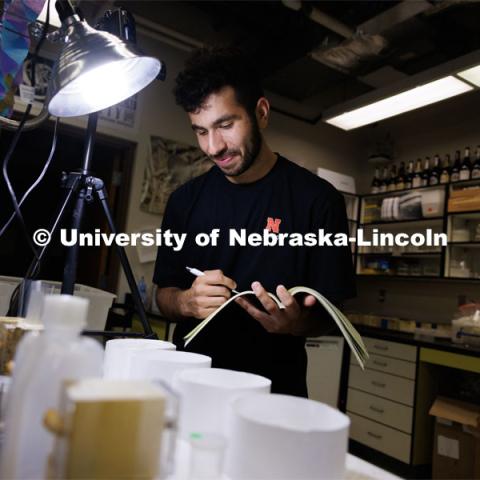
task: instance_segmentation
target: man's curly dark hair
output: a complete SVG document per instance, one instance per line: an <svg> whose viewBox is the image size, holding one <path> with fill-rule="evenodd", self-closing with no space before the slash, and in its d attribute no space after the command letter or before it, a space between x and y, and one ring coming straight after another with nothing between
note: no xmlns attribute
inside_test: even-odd
<svg viewBox="0 0 480 480"><path fill-rule="evenodd" d="M185 69L176 76L176 85L173 91L176 99L176 103L189 113L194 112L201 108L208 96L219 91L224 87L229 86L234 89L237 101L250 115L254 115L257 102L264 94L259 73L248 57L241 51L232 47L211 47L196 50L186 63Z"/></svg>

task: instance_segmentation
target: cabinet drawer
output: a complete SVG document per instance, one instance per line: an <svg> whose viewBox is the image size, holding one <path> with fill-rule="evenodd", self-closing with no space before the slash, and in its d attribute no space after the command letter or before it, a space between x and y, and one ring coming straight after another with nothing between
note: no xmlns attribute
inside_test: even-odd
<svg viewBox="0 0 480 480"><path fill-rule="evenodd" d="M410 456L411 436L402 432L395 430L349 412L347 412L351 420L350 434L350 438L354 440L388 455L406 463L410 463Z"/></svg>
<svg viewBox="0 0 480 480"><path fill-rule="evenodd" d="M411 433L412 427L413 408L408 406L402 405L382 398L349 388L347 400L347 410L360 415L395 428L401 430L406 433Z"/></svg>
<svg viewBox="0 0 480 480"><path fill-rule="evenodd" d="M369 352L373 354L377 354L390 357L416 362L417 347L410 345L367 337L365 337L364 342Z"/></svg>
<svg viewBox="0 0 480 480"><path fill-rule="evenodd" d="M370 354L370 357L367 362L366 367L368 369L376 370L400 376L414 380L416 372L416 364L413 362L383 356L374 354ZM350 360L351 365L356 365L357 363L355 358L351 355Z"/></svg>
<svg viewBox="0 0 480 480"><path fill-rule="evenodd" d="M408 405L413 406L414 396L414 381L384 373L367 369L363 372L359 366L351 365L349 375L349 386L371 394L376 395Z"/></svg>

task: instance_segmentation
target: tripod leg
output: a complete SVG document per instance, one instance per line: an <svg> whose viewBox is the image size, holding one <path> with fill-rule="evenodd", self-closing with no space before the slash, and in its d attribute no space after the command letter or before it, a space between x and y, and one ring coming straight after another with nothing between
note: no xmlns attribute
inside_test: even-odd
<svg viewBox="0 0 480 480"><path fill-rule="evenodd" d="M158 338L156 334L153 331L147 317L142 300L140 296L136 282L124 248L116 244L115 247L118 255L125 275L130 288L135 305L145 332L145 336L149 338ZM95 190L100 201L106 218L111 232L117 235L117 232L107 200L107 196L102 182L101 187Z"/></svg>
<svg viewBox="0 0 480 480"><path fill-rule="evenodd" d="M63 294L73 295L76 277L79 248L78 242L73 245L67 249L66 262L65 262L61 292ZM71 229L80 232L82 219L85 205L85 191L83 187L78 193L78 194L73 214Z"/></svg>
<svg viewBox="0 0 480 480"><path fill-rule="evenodd" d="M26 301L25 301L29 286L29 282L38 275L40 263L45 256L51 243L51 242L42 247L38 254L38 259L34 258L27 271L24 278L19 286L16 295L15 292L12 296L7 314L9 316L17 316L24 317L26 314ZM52 237L53 237L58 228L68 206L77 189L79 181L79 177L76 177L71 183L68 188L68 192L63 201L59 209L54 221L49 230Z"/></svg>
<svg viewBox="0 0 480 480"><path fill-rule="evenodd" d="M50 229L50 233L52 237L57 230L64 215L67 207L76 191L79 183L80 177L77 177L69 188L66 196L63 202L58 211L58 213ZM38 272L38 268L41 261L45 255L50 245L50 242L41 248L38 256L38 260L34 259L30 265L25 277L30 278L35 278Z"/></svg>

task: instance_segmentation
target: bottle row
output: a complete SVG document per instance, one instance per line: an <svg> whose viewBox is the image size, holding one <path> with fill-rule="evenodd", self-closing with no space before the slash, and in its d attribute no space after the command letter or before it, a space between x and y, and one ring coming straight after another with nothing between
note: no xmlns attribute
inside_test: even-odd
<svg viewBox="0 0 480 480"><path fill-rule="evenodd" d="M375 170L374 178L371 183L371 193L381 193L434 185L452 183L465 180L476 179L480 179L480 145L476 147L475 158L472 162L470 155L470 148L466 146L462 160L460 150L456 150L453 164L451 161L450 154L446 154L442 163L438 154L435 155L432 162L430 157L426 157L424 162L419 158L415 163L411 159L407 167L405 167L405 162L401 162L398 170L396 164L384 168L381 176L379 166Z"/></svg>

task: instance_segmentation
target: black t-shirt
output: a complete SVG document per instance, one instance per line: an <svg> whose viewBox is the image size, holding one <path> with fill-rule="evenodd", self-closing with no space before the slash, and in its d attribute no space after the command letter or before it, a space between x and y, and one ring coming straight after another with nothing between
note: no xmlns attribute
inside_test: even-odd
<svg viewBox="0 0 480 480"><path fill-rule="evenodd" d="M177 233L188 233L183 248L176 253L171 247L159 246L153 281L160 287L189 288L195 279L184 266L205 270L221 269L225 275L235 280L239 291L250 290L252 281L258 281L273 294L280 283L289 288L300 285L314 288L334 302L355 296L355 287L350 248L346 246L302 247L229 246L229 230L263 233L269 219L279 233L317 233L319 229L334 233L348 233L348 225L343 197L332 185L303 168L280 156L274 166L266 176L251 184L235 184L229 181L217 167L183 185L169 197L162 224L162 231L170 230ZM215 367L246 371L266 376L272 380L272 391L306 396L306 355L303 337L268 333L261 325L235 303L223 310L185 349L211 356ZM183 349L183 336L200 322L192 318L180 321L175 330L174 341L179 349ZM216 228L220 229L219 245L201 247L196 244L195 237L198 233L209 233Z"/></svg>

